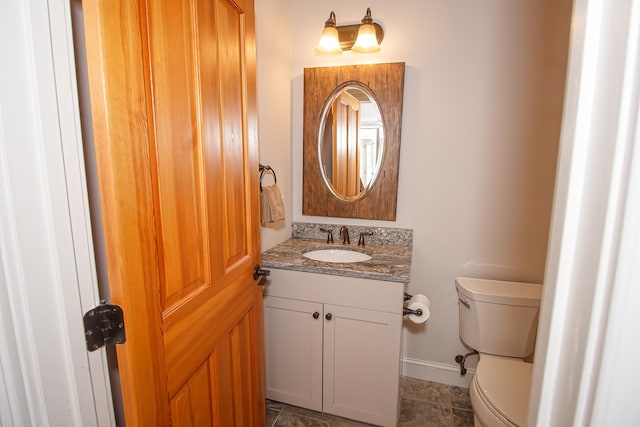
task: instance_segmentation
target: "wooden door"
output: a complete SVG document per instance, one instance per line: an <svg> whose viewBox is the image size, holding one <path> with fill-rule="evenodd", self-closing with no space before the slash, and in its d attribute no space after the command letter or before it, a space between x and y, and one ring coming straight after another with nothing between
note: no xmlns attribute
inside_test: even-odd
<svg viewBox="0 0 640 427"><path fill-rule="evenodd" d="M334 114L333 147L333 185L336 191L345 198L351 198L356 196L360 193L361 187L360 181L359 152L358 147L360 116L360 102L356 97L344 91L334 102L333 107Z"/></svg>
<svg viewBox="0 0 640 427"><path fill-rule="evenodd" d="M262 293L252 276L253 267L260 262L257 185L258 179L255 79L254 7L252 0L84 0L83 7L92 114L111 299L124 308L127 343L117 347L126 425L260 426L264 425L264 394Z"/></svg>

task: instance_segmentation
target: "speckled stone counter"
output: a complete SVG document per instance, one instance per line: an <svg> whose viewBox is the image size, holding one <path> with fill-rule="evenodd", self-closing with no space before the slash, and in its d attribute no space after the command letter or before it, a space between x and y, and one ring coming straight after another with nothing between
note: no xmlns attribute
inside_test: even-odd
<svg viewBox="0 0 640 427"><path fill-rule="evenodd" d="M410 274L412 251L412 245L378 244L368 244L363 247L355 244L345 245L340 243L328 244L319 239L291 238L262 253L262 265L266 268L274 268L361 278L406 283L410 282ZM312 250L330 248L347 249L366 253L372 257L370 260L353 263L332 263L317 261L305 258L302 254Z"/></svg>

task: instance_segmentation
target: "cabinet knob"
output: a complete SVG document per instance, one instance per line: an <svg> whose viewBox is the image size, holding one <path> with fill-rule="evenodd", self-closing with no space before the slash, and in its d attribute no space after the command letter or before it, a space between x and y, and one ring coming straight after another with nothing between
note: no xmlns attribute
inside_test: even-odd
<svg viewBox="0 0 640 427"><path fill-rule="evenodd" d="M332 319L332 315L331 313L327 313L325 317L327 319L325 320L330 320Z"/></svg>
<svg viewBox="0 0 640 427"><path fill-rule="evenodd" d="M319 312L318 313L317 311L313 313L313 317L314 319L318 319L320 315Z"/></svg>

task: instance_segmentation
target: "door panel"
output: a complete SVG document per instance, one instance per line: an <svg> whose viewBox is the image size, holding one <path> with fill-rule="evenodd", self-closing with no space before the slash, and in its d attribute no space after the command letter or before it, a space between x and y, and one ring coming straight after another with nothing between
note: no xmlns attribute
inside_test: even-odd
<svg viewBox="0 0 640 427"><path fill-rule="evenodd" d="M239 321L217 342L215 351L209 359L213 372L211 382L214 393L214 425L223 426L264 426L264 395L262 395L262 403L250 399L256 387L255 381L262 373L261 368L256 372L257 361L250 355L257 353L254 347L255 337L256 331L254 327L258 313L254 308ZM261 367L262 360L259 361Z"/></svg>
<svg viewBox="0 0 640 427"><path fill-rule="evenodd" d="M222 110L222 132L224 168L224 182L225 222L229 225L223 229L227 234L223 240L228 244L224 247L228 269L246 253L246 236L243 232L242 224L246 219L246 201L242 196L243 181L245 174L242 168L243 147L240 143L243 132L243 106L241 101L243 97L243 88L242 81L244 77L240 59L242 55L242 43L238 37L242 32L242 16L233 4L227 1L220 1L218 20L220 43L223 47L220 51L219 60L221 65L220 86L220 103Z"/></svg>
<svg viewBox="0 0 640 427"><path fill-rule="evenodd" d="M214 425L212 419L210 374L208 363L204 363L196 372L184 386L180 390L171 401L171 413L172 425L176 427L189 426L201 426L205 427Z"/></svg>
<svg viewBox="0 0 640 427"><path fill-rule="evenodd" d="M112 302L124 308L128 343L117 348L126 420L129 425L264 425L264 408L262 292L251 275L254 264L259 264L258 179L255 96L255 56L253 2L220 0L85 0L84 9L90 89L105 240Z"/></svg>
<svg viewBox="0 0 640 427"><path fill-rule="evenodd" d="M333 184L337 192L347 198L357 196L360 192L359 159L358 140L359 136L358 131L360 123L360 101L351 94L344 92L335 100L333 105L334 117L334 138L333 161L334 169Z"/></svg>
<svg viewBox="0 0 640 427"><path fill-rule="evenodd" d="M402 316L398 313L382 312L335 305L325 304L325 311L332 314L331 320L325 321L324 332L323 410L328 413L356 419L378 425L396 425L398 420L398 391L400 374L400 360L398 351L400 347ZM380 343L385 343L384 349L380 347Z"/></svg>
<svg viewBox="0 0 640 427"><path fill-rule="evenodd" d="M285 298L266 296L264 302L266 392L269 399L285 402L298 406L322 412L322 359L323 307L321 303Z"/></svg>
<svg viewBox="0 0 640 427"><path fill-rule="evenodd" d="M155 138L151 139L150 153L155 167L152 171L153 180L156 184L156 202L159 213L157 227L160 261L163 266L161 277L165 309L179 303L210 284L207 215L203 201L206 189L203 171L203 141L198 124L198 100L199 84L194 52L197 40L190 22L193 11L190 4L181 4L177 2L159 2L149 4L149 54L153 108L152 125ZM167 33L166 28L173 29Z"/></svg>

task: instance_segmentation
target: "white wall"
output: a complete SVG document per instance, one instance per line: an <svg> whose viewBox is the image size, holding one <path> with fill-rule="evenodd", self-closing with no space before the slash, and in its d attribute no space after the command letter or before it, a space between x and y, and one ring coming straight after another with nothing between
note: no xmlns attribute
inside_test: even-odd
<svg viewBox="0 0 640 427"><path fill-rule="evenodd" d="M285 220L263 226L261 230L261 243L263 251L290 237L292 217L291 140L290 132L291 122L291 85L289 77L292 52L292 42L290 9L288 0L257 0L255 4L256 20L258 111L260 154L260 163L271 166L276 173L277 183L283 195L285 207ZM273 185L273 177L265 173L264 185Z"/></svg>
<svg viewBox="0 0 640 427"><path fill-rule="evenodd" d="M281 129L266 130L265 115L280 125L288 118L263 100L274 83L258 76L260 108L261 160L269 162L268 156L290 158L291 170L277 169L278 175L291 173L292 220L403 227L414 229L414 254L410 292L427 294L433 302L432 320L427 328L407 328L404 345L405 366L414 364L408 374L452 382L458 381L452 366L455 354L465 351L458 337L457 304L453 278L460 275L539 282L543 279L561 116L571 8L571 1L514 2L509 0L493 0L481 2L408 0L399 2L368 0L312 2L289 1L289 12L281 0L257 1L259 41L269 26L272 38L291 33L291 56L278 52L283 61L290 60L290 152L279 138ZM317 218L302 215L303 68L307 67L403 61L406 68L397 222ZM381 52L371 55L346 54L330 58L314 56L313 50L330 10L335 11L339 25L359 22L368 7L386 32ZM286 227L276 236L263 228L263 247L267 248L290 236ZM259 67L264 67L265 55L263 39L258 46ZM290 12L290 30L276 26ZM269 58L271 71L276 75L278 58ZM438 377L438 368L452 369L446 378ZM274 78L277 86L283 84L279 74ZM280 96L268 98L279 104ZM275 5L279 10L266 12Z"/></svg>

